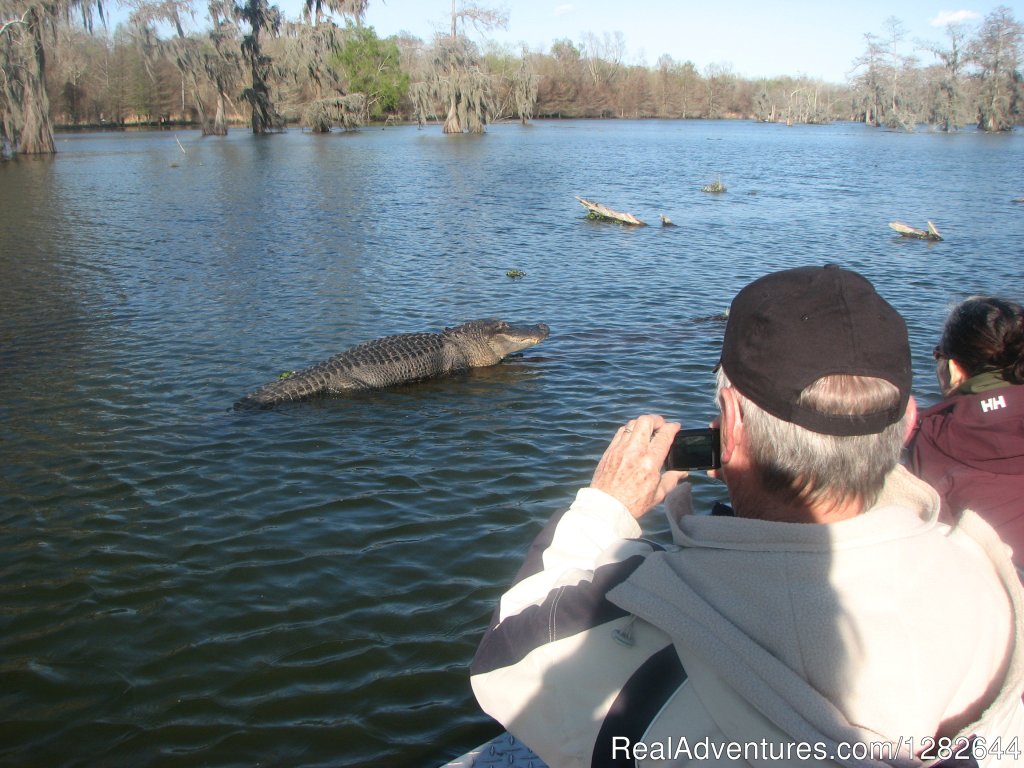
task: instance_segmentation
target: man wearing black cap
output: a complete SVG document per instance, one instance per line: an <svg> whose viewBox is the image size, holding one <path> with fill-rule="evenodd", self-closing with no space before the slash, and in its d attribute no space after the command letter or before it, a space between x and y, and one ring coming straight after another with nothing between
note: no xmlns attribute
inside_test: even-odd
<svg viewBox="0 0 1024 768"><path fill-rule="evenodd" d="M740 291L730 309L718 374L722 466L717 472L728 488L734 515L693 515L685 473L660 470L679 425L650 414L620 427L595 471L591 485L538 536L514 585L506 592L473 662L472 685L481 705L552 766L683 765L905 766L928 764L1024 765L1024 599L1005 547L980 517L966 513L954 529L938 523L938 494L897 465L903 439L914 419L909 345L904 321L863 276L834 266L792 269L763 277ZM637 520L665 499L675 545L667 549L642 539Z"/></svg>

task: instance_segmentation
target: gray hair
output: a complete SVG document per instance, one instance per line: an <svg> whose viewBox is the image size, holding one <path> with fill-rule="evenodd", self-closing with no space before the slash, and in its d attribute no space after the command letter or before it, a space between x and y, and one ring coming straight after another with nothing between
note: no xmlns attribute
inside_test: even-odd
<svg viewBox="0 0 1024 768"><path fill-rule="evenodd" d="M874 504L884 484L886 475L898 464L905 433L906 412L902 418L879 433L859 436L837 436L818 433L782 420L766 412L735 388L731 388L738 398L749 443L752 460L759 469L765 490L785 498L820 501L859 498L865 510ZM831 375L817 380L800 394L800 405L825 413L836 414L869 413L891 407L899 400L900 393L893 384L878 378L847 375ZM725 371L720 368L718 372L718 392L731 386Z"/></svg>

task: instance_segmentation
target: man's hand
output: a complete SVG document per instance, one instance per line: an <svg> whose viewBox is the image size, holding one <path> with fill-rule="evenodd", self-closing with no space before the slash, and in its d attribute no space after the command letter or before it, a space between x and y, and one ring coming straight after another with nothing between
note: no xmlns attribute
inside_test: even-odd
<svg viewBox="0 0 1024 768"><path fill-rule="evenodd" d="M618 430L601 459L592 479L591 487L605 492L621 501L634 518L639 518L663 500L666 494L687 476L686 472L672 471L662 474L661 470L672 442L681 425L674 422L668 422L660 415L647 414L632 420Z"/></svg>

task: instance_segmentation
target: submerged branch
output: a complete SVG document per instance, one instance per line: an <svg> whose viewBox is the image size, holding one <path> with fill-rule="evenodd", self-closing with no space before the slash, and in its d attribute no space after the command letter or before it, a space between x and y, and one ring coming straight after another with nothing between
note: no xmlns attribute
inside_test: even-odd
<svg viewBox="0 0 1024 768"><path fill-rule="evenodd" d="M605 206L597 202L586 200L577 196L576 199L588 210L588 218L615 221L619 223L635 226L646 226L646 223L629 213L616 211Z"/></svg>
<svg viewBox="0 0 1024 768"><path fill-rule="evenodd" d="M927 230L922 230L908 225L902 222L896 221L889 223L889 227L904 237L933 241L940 241L943 239L934 224L930 221L927 222Z"/></svg>

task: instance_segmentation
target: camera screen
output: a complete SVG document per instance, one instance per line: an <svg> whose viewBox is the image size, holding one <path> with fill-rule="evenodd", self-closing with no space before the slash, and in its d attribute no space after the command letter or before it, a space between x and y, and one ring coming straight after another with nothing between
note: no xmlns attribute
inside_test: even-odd
<svg viewBox="0 0 1024 768"><path fill-rule="evenodd" d="M675 438L666 462L666 468L679 470L702 469L711 469L720 467L719 448L719 431L715 429L699 429L695 430L681 430Z"/></svg>

